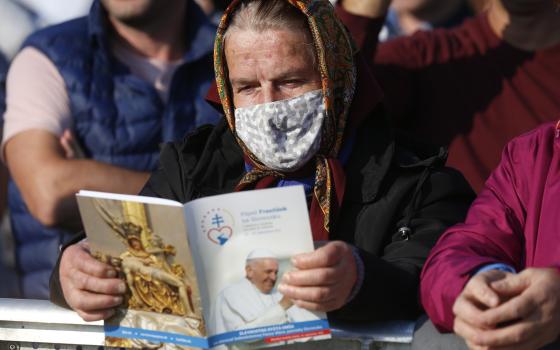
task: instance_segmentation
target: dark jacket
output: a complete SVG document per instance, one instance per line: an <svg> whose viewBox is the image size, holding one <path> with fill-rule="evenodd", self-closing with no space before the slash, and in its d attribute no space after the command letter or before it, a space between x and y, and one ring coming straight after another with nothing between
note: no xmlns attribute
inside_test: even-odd
<svg viewBox="0 0 560 350"><path fill-rule="evenodd" d="M408 151L397 143L378 112L372 115L358 131L355 137L352 154L346 164L347 188L339 219L331 235L331 240L343 240L358 247L365 266L365 281L357 297L344 307L329 316L337 319L370 321L396 319L412 319L417 317L421 311L418 300L419 275L423 264L436 240L447 227L462 220L475 195L459 172L444 167L445 152L419 156ZM143 190L142 195L160 197L186 202L196 198L231 192L245 171L243 154L226 124L224 120L215 127L207 126L200 128L180 142L165 144L160 157L160 165ZM58 269L55 269L51 282L51 300L65 306L58 279ZM399 232L402 227L409 227L409 231Z"/></svg>
<svg viewBox="0 0 560 350"><path fill-rule="evenodd" d="M88 16L52 26L31 35L22 46L36 48L51 60L63 78L68 93L76 138L83 148L88 158L138 171L154 171L158 165L159 147L160 143L179 140L188 132L203 124L218 122L219 115L204 99L213 78L212 54L214 37L216 29L207 19L195 2L191 0L187 4L188 19L185 27L186 51L183 64L175 72L171 83L168 101L164 104L153 86L134 75L125 65L114 58L110 50L109 35L111 29L106 12L99 1L95 1ZM48 280L58 254L58 247L73 235L57 228L46 228L30 214L14 182L10 182L9 199L12 226L17 248L17 264L21 274L23 296L27 298L48 298Z"/></svg>

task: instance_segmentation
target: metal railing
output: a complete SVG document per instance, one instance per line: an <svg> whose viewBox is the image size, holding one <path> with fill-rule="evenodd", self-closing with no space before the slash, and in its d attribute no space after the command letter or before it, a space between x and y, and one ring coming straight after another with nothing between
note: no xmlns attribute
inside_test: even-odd
<svg viewBox="0 0 560 350"><path fill-rule="evenodd" d="M74 312L59 307L47 301L42 300L0 299L0 350L54 349L59 350L73 349L78 350L101 350L104 341L103 322L85 322ZM300 344L280 347L274 349L318 349L322 350L337 349L354 349L358 350L373 349L393 350L410 349L415 323L403 321L358 326L354 325L334 324L332 330L333 339L325 341Z"/></svg>

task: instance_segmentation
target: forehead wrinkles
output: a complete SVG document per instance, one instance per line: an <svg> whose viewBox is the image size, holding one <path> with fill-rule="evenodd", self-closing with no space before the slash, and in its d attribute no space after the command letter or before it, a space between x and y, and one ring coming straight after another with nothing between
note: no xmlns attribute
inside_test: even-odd
<svg viewBox="0 0 560 350"><path fill-rule="evenodd" d="M284 31L267 31L260 33L252 31L233 31L229 37L225 48L226 56L226 60L230 74L240 69L257 69L256 64L265 67L269 70L280 71L289 70L293 68L300 68L313 63L313 57L309 57L314 47L313 43L309 43L305 42L306 36L296 32ZM282 64L287 60L291 61L289 65Z"/></svg>
<svg viewBox="0 0 560 350"><path fill-rule="evenodd" d="M236 31L230 34L225 45L225 50L226 54L232 53L235 54L241 52L250 52L257 53L272 50L286 54L294 55L299 53L302 48L312 45L312 40L308 40L307 36L303 33L286 30L268 30L260 33L253 31Z"/></svg>

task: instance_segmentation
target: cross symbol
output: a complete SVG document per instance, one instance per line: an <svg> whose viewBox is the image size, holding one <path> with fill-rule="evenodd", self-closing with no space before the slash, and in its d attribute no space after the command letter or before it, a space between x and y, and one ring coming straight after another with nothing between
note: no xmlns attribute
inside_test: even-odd
<svg viewBox="0 0 560 350"><path fill-rule="evenodd" d="M218 228L225 222L223 219L223 217L216 214L213 218L212 216L211 223L212 225L216 225L217 229Z"/></svg>

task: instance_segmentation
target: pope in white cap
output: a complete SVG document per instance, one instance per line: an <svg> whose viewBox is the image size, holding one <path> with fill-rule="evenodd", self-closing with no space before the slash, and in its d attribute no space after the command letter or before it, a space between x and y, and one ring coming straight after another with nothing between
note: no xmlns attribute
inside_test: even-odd
<svg viewBox="0 0 560 350"><path fill-rule="evenodd" d="M278 275L279 266L278 259L271 251L263 249L255 249L248 254L245 265L245 277L234 284L227 287L221 291L217 298L213 314L214 319L213 326L215 334L244 329L254 328L290 322L298 322L316 318L312 313L294 306L291 300L274 290Z"/></svg>

